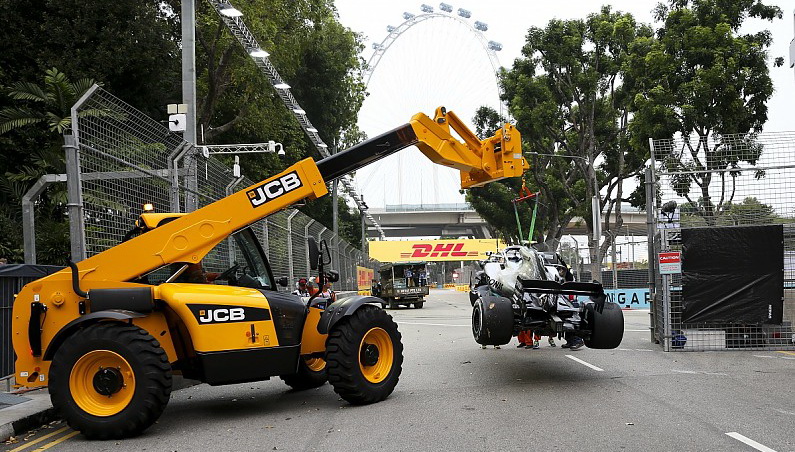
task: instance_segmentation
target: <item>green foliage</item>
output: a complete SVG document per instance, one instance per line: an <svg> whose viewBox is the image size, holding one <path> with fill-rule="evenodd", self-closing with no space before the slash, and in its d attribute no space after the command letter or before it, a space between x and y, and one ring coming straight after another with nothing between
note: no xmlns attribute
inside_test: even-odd
<svg viewBox="0 0 795 452"><path fill-rule="evenodd" d="M96 0L11 0L0 3L0 41L9 44L0 55L0 111L4 112L0 120L8 133L0 134L0 206L16 216L21 196L42 173L64 173L60 136L56 134L69 126L71 105L95 79L103 81L105 89L156 119L165 117L165 104L180 102L180 3L172 0L103 2ZM358 75L361 62L357 57L361 44L357 35L339 24L332 0L242 0L235 5L244 10L246 22L303 105L326 141L330 144L349 145L362 138L354 120L364 97L364 88ZM226 29L207 2L197 2L197 63L200 137L206 143L249 143L273 140L283 143L288 154L285 161L272 156L250 155L242 159L245 174L255 180L270 176L299 159L315 155L291 113L282 104L272 86ZM67 229L45 224L49 220L64 222L65 187L53 186L44 193L37 207L39 261L63 263L56 241L66 238ZM21 259L21 239L18 220L0 223L0 253ZM361 234L359 220L344 207L341 229L350 233L353 240ZM64 72L47 71L45 86L36 85L44 71L54 66ZM157 149L133 146L129 152L149 152Z"/></svg>
<svg viewBox="0 0 795 452"><path fill-rule="evenodd" d="M571 218L582 216L591 230L590 200L596 184L605 193L602 204L607 212L618 210L624 198L621 181L639 174L648 151L646 146L634 146L628 135L627 124L629 120L628 103L633 94L621 84L621 70L630 58L631 49L637 42L650 39L653 31L647 26L637 24L632 16L603 7L599 12L577 20L551 20L545 28L532 27L528 32L522 58L515 61L512 69L503 74L504 99L508 102L523 138L525 152L531 167L526 183L531 190L541 192L538 221L540 225L538 240L554 249ZM557 156L530 156L528 152Z"/></svg>
<svg viewBox="0 0 795 452"><path fill-rule="evenodd" d="M93 79L85 78L72 82L67 75L55 68L46 70L43 86L23 81L17 82L7 89L8 96L13 100L18 101L18 105L5 107L0 112L0 135L12 130L44 122L50 132L56 132L59 138L71 125L71 108L77 101L90 87L96 83Z"/></svg>
<svg viewBox="0 0 795 452"><path fill-rule="evenodd" d="M666 155L657 156L670 171L694 171L681 181L679 194L700 208L699 213L711 225L727 206L722 200L733 198L733 180L726 181L727 173L717 171L735 167L743 161L754 164L763 150L754 144L754 138L767 120L767 102L774 91L766 60L772 40L769 30L743 34L739 30L748 17L769 20L783 17L780 7L764 5L761 0L672 0L656 7L656 18L664 23L655 39L636 43L633 55L624 70L625 81L636 90L631 103L634 118L630 126L632 138L637 143L648 138L672 138L676 133L685 138L690 159L683 162L677 157ZM746 134L750 152L739 153L720 138L727 134ZM692 201L690 191L691 181L700 187L698 204ZM710 182L720 177L720 194L710 193ZM706 138L712 135L716 138L711 142Z"/></svg>

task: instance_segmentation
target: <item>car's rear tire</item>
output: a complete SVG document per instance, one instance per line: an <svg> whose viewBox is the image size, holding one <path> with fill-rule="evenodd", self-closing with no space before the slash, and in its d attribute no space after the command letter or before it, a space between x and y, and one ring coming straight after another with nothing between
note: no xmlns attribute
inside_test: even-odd
<svg viewBox="0 0 795 452"><path fill-rule="evenodd" d="M424 301L418 301L414 303L414 308L418 309L422 309L424 304Z"/></svg>
<svg viewBox="0 0 795 452"><path fill-rule="evenodd" d="M327 342L327 363L328 381L342 398L352 404L367 404L381 401L390 395L397 383L402 370L403 350L400 333L396 324L388 313L373 306L364 305L351 315L339 321L330 332Z"/></svg>
<svg viewBox="0 0 795 452"><path fill-rule="evenodd" d="M286 384L295 390L303 390L315 388L323 385L327 380L327 374L326 369L327 365L325 360L321 358L307 357L300 357L297 373L286 375L280 377Z"/></svg>
<svg viewBox="0 0 795 452"><path fill-rule="evenodd" d="M480 298L474 303L472 317L472 331L476 342L482 345L502 345L506 344L510 341L513 334L513 312L510 301L501 297L490 297L486 299Z"/></svg>
<svg viewBox="0 0 795 452"><path fill-rule="evenodd" d="M66 340L55 354L50 371L49 389L53 405L73 429L82 432L88 439L118 439L138 435L157 420L168 403L172 384L171 366L167 356L157 340L146 331L136 326L112 322L101 322L80 330Z"/></svg>
<svg viewBox="0 0 795 452"><path fill-rule="evenodd" d="M596 311L593 303L589 303L585 305L585 319L587 323L587 328L591 330L591 334L585 341L585 345L590 348L597 349L613 349L619 346L623 338L624 326L623 312L618 304L611 302L606 302L603 311L600 313Z"/></svg>

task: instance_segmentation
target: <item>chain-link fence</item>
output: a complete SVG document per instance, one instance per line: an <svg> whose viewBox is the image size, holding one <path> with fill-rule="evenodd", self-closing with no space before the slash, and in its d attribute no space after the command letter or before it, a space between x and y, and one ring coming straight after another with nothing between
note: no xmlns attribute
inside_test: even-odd
<svg viewBox="0 0 795 452"><path fill-rule="evenodd" d="M791 349L795 347L795 333L792 327L795 317L795 199L792 195L795 184L795 133L760 133L652 141L652 155L659 202L654 202L655 220L655 253L681 253L681 272L655 261L656 286L655 305L657 339L669 350L764 349Z"/></svg>
<svg viewBox="0 0 795 452"><path fill-rule="evenodd" d="M187 143L161 123L147 116L101 88L94 87L73 110L73 128L78 154L77 161L83 212L76 220L85 237L85 257L89 257L120 243L141 212L143 203L151 203L157 212L190 212L255 183L244 177L235 177L231 168L213 156ZM340 272L340 281L334 285L337 290L357 290L356 266L376 268L378 263L339 237L335 238L332 231L297 210L286 209L251 225L267 254L275 277L287 276L290 281L309 276L307 237L313 237L339 250L331 255L339 258L331 266ZM229 268L233 262L243 258L230 239L218 245L202 262L207 271L218 272Z"/></svg>

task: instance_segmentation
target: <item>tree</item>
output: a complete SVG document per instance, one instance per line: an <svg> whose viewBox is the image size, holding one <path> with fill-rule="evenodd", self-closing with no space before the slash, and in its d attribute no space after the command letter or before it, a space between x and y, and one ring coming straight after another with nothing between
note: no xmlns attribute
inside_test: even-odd
<svg viewBox="0 0 795 452"><path fill-rule="evenodd" d="M641 141L647 138L671 138L678 133L684 140L684 153L666 151L654 155L669 172L685 173L675 178L673 185L677 194L686 198L708 225L715 225L719 218L732 204L736 191L736 172L741 162L756 163L764 149L755 140L767 119L767 102L774 91L766 61L772 38L768 30L745 34L740 33L740 28L748 17L770 20L783 17L780 7L766 5L760 0L670 0L667 5L662 3L657 6L654 16L665 24L657 33L657 39L641 43L624 70L626 83L633 86L637 93L633 98L630 107L634 115L630 128L634 139ZM694 184L698 200L694 202L691 190ZM775 65L781 65L783 60L777 59ZM742 134L739 138L728 134Z"/></svg>
<svg viewBox="0 0 795 452"><path fill-rule="evenodd" d="M353 145L364 136L356 125L357 115L364 99L364 85L359 74L362 62L357 55L362 48L359 36L339 23L333 4L330 0L271 0L235 3L244 13L247 25L263 48L271 53L271 59L325 142L333 148ZM309 156L319 157L300 129L290 111L286 109L270 84L233 37L225 31L225 26L211 6L202 3L197 16L198 126L204 133L198 138L208 143L236 143L258 142L273 139L282 143L287 153L285 161L266 156L250 156L242 163L247 175L257 181L283 169L284 165ZM340 234L348 241L361 236L359 214L351 211L347 203L340 202ZM303 209L306 213L327 226L331 227L331 201L319 200Z"/></svg>
<svg viewBox="0 0 795 452"><path fill-rule="evenodd" d="M60 143L62 133L71 127L71 107L96 81L86 78L73 82L55 67L46 71L43 86L28 82L17 82L7 90L10 98L18 102L16 106L8 106L0 110L0 135L44 125L50 138L49 145L34 149L25 161L12 170L0 175L1 201L6 218L12 221L0 223L0 229L4 238L0 246L0 254L10 257L12 261L22 261L21 236L18 226L21 222L21 200L26 191L43 175L51 173L65 173L65 165ZM62 264L69 255L68 240L68 225L65 218L66 192L64 185L56 185L48 189L41 197L36 207L38 218L37 241L39 242L37 262Z"/></svg>
<svg viewBox="0 0 795 452"><path fill-rule="evenodd" d="M50 132L56 132L59 136L72 126L71 108L77 101L90 87L96 83L93 79L85 78L72 82L67 75L55 68L51 68L45 72L44 87L28 82L15 82L8 91L9 97L14 100L30 104L26 105L8 106L0 110L0 135L15 129L40 123L45 123Z"/></svg>
<svg viewBox="0 0 795 452"><path fill-rule="evenodd" d="M623 181L640 173L645 159L645 148L633 146L628 134L629 113L627 107L631 94L621 83L621 69L628 59L633 44L652 35L650 27L637 24L631 15L612 11L610 7L603 7L599 13L591 14L584 20L552 20L544 29L533 27L528 32L523 54L502 77L504 94L523 137L525 151L531 167L528 183L532 190L541 192L542 203L539 212L547 223L542 241L551 249L555 248L566 227L575 216L584 217L589 232L593 230L590 212L590 199L595 193L595 184L605 193L602 202L606 216L616 211L616 222L605 227L605 239L599 248L591 237L592 262L599 266L607 248L611 245L623 222L620 212L624 200ZM559 154L555 157L527 155L528 151L543 154Z"/></svg>

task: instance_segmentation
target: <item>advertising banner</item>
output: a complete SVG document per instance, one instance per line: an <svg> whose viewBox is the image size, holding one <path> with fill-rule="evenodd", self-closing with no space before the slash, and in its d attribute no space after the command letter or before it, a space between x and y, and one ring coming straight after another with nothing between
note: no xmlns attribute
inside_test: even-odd
<svg viewBox="0 0 795 452"><path fill-rule="evenodd" d="M371 283L374 278L374 270L366 267L357 266L357 285L359 291L370 290L371 286Z"/></svg>
<svg viewBox="0 0 795 452"><path fill-rule="evenodd" d="M495 239L458 239L454 240L429 240L407 241L369 241L369 253L371 257L384 263L390 262L433 261L466 261L487 259L486 252L495 252L505 247L504 243Z"/></svg>

